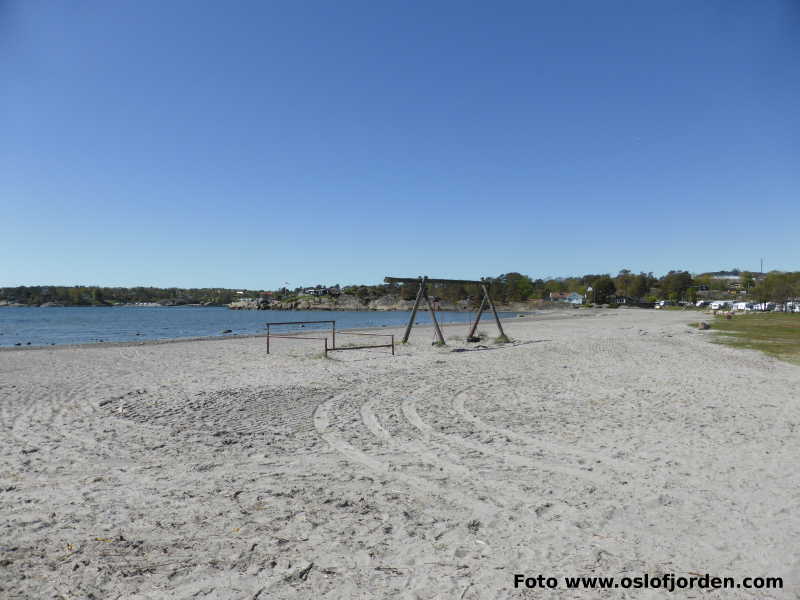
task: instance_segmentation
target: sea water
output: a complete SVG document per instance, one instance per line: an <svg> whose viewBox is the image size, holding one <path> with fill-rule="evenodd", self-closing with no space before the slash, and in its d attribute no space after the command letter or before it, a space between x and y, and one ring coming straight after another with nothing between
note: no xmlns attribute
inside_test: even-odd
<svg viewBox="0 0 800 600"><path fill-rule="evenodd" d="M152 340L226 335L222 331L231 330L231 334L247 334L264 333L266 322L293 321L336 320L336 329L378 327L395 327L405 325L409 318L410 311L275 311L231 310L224 307L4 307L0 308L0 346L43 346L68 344ZM441 311L436 318L445 323L464 323L464 334L468 333L466 324L475 319L475 313ZM420 324L431 324L430 314L420 310L414 320ZM271 331L303 330L330 325L309 325L304 327L274 327ZM519 313L499 313L501 317L511 317ZM484 314L483 320L491 316Z"/></svg>

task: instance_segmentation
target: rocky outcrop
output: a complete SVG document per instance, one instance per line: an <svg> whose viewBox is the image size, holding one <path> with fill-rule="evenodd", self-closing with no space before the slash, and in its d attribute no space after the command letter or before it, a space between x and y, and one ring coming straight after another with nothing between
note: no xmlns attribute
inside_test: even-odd
<svg viewBox="0 0 800 600"><path fill-rule="evenodd" d="M289 301L271 301L263 299L252 299L242 300L229 304L229 308L239 310L305 310L328 311L408 311L413 308L414 300L404 300L398 295L388 295L365 302L355 295L343 294L339 296L305 297ZM496 310L506 312L525 312L543 308L545 304L555 304L538 301L529 301L527 302L517 302L506 305L496 304ZM475 312L476 308L470 305L468 301L462 300L455 302L440 301L436 307L442 310L449 311ZM557 302L559 308L572 308L572 306ZM427 311L427 305L423 302L418 310Z"/></svg>
<svg viewBox="0 0 800 600"><path fill-rule="evenodd" d="M29 306L25 304L12 301L2 300L4 301L0 301L0 307L24 307Z"/></svg>
<svg viewBox="0 0 800 600"><path fill-rule="evenodd" d="M262 310L270 308L268 301L258 298L260 299L246 299L233 302L228 305L228 308L236 310Z"/></svg>
<svg viewBox="0 0 800 600"><path fill-rule="evenodd" d="M243 300L228 304L229 308L237 310L308 310L331 311L399 310L409 310L413 305L413 301L405 301L396 296L385 296L366 303L356 296L343 294L339 296L305 297L288 301L270 301L261 299L255 300Z"/></svg>

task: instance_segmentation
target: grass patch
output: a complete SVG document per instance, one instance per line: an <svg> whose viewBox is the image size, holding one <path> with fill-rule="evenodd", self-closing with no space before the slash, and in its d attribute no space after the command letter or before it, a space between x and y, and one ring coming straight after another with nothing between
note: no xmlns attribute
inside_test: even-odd
<svg viewBox="0 0 800 600"><path fill-rule="evenodd" d="M718 316L712 324L712 329L719 333L714 341L735 347L758 350L782 360L800 365L800 315L788 313L755 313L757 314L736 315L730 320Z"/></svg>

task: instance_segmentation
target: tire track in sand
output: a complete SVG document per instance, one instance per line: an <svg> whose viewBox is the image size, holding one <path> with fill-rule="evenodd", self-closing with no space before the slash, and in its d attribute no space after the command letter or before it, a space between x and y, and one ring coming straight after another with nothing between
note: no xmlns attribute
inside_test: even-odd
<svg viewBox="0 0 800 600"><path fill-rule="evenodd" d="M516 441L520 444L535 451L570 455L593 463L609 474L619 476L623 473L628 476L645 474L647 470L639 466L594 451L590 451L568 445L531 437L514 431L510 429L504 429L490 425L473 414L466 407L464 398L472 388L466 388L456 393L452 401L452 406L455 413L478 428Z"/></svg>
<svg viewBox="0 0 800 600"><path fill-rule="evenodd" d="M314 413L314 425L320 437L330 445L334 450L353 463L361 465L380 473L424 495L436 495L454 505L469 509L486 519L494 518L499 508L486 502L472 498L467 495L453 493L438 482L393 470L389 464L356 448L338 435L332 425L331 415L334 405L349 394L345 393L330 398L318 406Z"/></svg>
<svg viewBox="0 0 800 600"><path fill-rule="evenodd" d="M373 408L379 401L373 398L360 406L361 421L373 435L388 446L424 459L442 468L445 473L461 476L466 472L469 482L461 485L455 481L436 482L406 474L396 478L414 488L430 493L433 486L457 505L466 506L468 497L488 498L496 505L483 514L493 517L494 523L503 524L509 516L535 512L541 526L550 527L555 526L560 533L574 539L575 544L582 546L594 538L612 537L625 545L642 533L639 529L625 525L627 518L609 520L618 510L612 502L592 496L592 500L585 506L574 506L570 503L552 496L543 499L516 481L514 476L519 474L519 469L510 470L507 481L489 482L480 477L477 470L468 466L450 462L429 451L438 436L453 438L436 432L415 413L414 400L405 400L400 407L409 423L422 432L428 445L420 441L405 441L393 436L380 422ZM356 449L344 440L339 440L340 446L334 448L352 461L394 476L398 474L390 469L389 465L366 453ZM505 452L487 451L478 444L467 444L467 449L498 458L513 467L534 468L541 465L532 465L533 459L515 455L508 461ZM575 469L548 464L549 471L561 475L569 475L570 480L591 478L592 484L603 477ZM317 430L330 426L328 422L318 424ZM325 412L329 407L318 413L330 418ZM640 557L628 557L632 560L646 560ZM551 479L548 488L557 483ZM676 549L677 555L686 553ZM447 444L437 446L447 449ZM326 436L328 444L333 440ZM500 540L504 534L498 532ZM607 535L599 536L600 531Z"/></svg>
<svg viewBox="0 0 800 600"><path fill-rule="evenodd" d="M424 435L429 438L437 438L489 456L499 458L502 462L518 467L536 468L557 474L585 480L594 484L604 484L606 480L604 476L588 470L556 464L551 462L501 451L492 448L484 444L454 435L438 432L429 424L422 420L416 409L417 400L412 398L404 401L402 405L403 412L409 422L413 425Z"/></svg>
<svg viewBox="0 0 800 600"><path fill-rule="evenodd" d="M402 403L402 410L408 421L429 438L439 438L489 456L493 456L508 464L521 467L531 467L532 458L492 448L484 444L453 435L439 432L421 418L416 409L417 399L409 398ZM598 489L604 490L617 486L619 482L610 481L606 475L583 472L579 469L548 464L546 469L553 473L585 478L597 485ZM631 487L630 492L633 496L638 496L637 503L643 505L649 502L660 501L666 497L657 490L648 488L646 493ZM690 505L697 504L697 498L682 491L671 489L667 496ZM563 502L556 503L550 500L550 504L556 508L566 507L575 521L587 517L572 506ZM634 536L638 533L636 529L630 529L619 522L612 527L618 535ZM695 545L704 546L709 552L713 548L704 542L694 541ZM597 524L604 528L609 524L604 517ZM509 482L506 487L516 487L514 483ZM602 503L595 499L594 504L599 507ZM609 504L608 509L615 508ZM702 510L702 504L697 507Z"/></svg>
<svg viewBox="0 0 800 600"><path fill-rule="evenodd" d="M430 496L445 499L453 505L467 509L483 523L488 524L493 531L491 544L502 545L514 537L507 527L515 527L516 519L521 515L528 514L550 533L542 536L542 540L570 536L577 546L583 547L589 538L592 522L597 515L589 516L584 510L552 496L544 497L514 482L510 473L508 480L490 482L481 477L476 469L444 460L430 452L430 448L418 442L405 442L394 437L383 427L372 410L376 400L372 399L360 407L362 422L374 435L388 446L427 460L449 477L443 481L396 471L390 464L355 447L337 434L332 415L335 406L345 395L331 398L318 407L315 413L315 427L320 435L332 448L354 464L361 465L378 472L411 489L418 501L430 503ZM348 428L353 421L349 420L342 428ZM591 543L584 548L592 548Z"/></svg>
<svg viewBox="0 0 800 600"><path fill-rule="evenodd" d="M430 453L427 446L415 441L402 441L391 435L379 422L372 408L377 401L373 399L361 406L361 412L362 420L367 428L378 438L395 447L418 456L424 456L430 461L439 464L445 468L472 476L475 472L466 466L444 460L438 455ZM594 484L600 482L601 477L580 469L561 465L531 457L512 455L511 464L516 467L522 467L543 470L589 481ZM427 437L426 442L430 444L435 438L453 441L454 436L439 433L421 419L414 409L408 409L409 403L414 401L407 400L403 403L402 408L408 422ZM485 454L505 459L508 455L504 452L495 451L484 445L459 438L455 438L458 444L471 450ZM447 445L438 445L445 451L451 450Z"/></svg>
<svg viewBox="0 0 800 600"><path fill-rule="evenodd" d="M418 440L405 441L391 435L380 423L371 407L378 402L373 398L361 406L362 422L375 436L394 449L422 458L439 467L441 471L455 477L466 478L466 483L457 484L462 498L464 494L490 498L499 507L507 511L519 510L522 506L530 506L540 518L545 513L569 519L571 524L580 521L583 516L578 509L566 502L537 494L530 489L511 481L491 482L477 476L479 472L463 464L456 463L440 458L442 456L429 452L433 443L444 452L452 452L451 448L444 444L438 444L430 438L426 439L427 445ZM536 467L533 460L526 460L524 464L512 465L531 469ZM454 488L452 480L447 485ZM502 468L493 471L509 471ZM414 427L418 429L410 419L409 421Z"/></svg>

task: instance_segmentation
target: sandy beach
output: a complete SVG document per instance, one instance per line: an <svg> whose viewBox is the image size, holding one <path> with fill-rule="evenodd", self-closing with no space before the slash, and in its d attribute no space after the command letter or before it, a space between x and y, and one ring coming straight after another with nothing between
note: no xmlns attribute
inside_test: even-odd
<svg viewBox="0 0 800 600"><path fill-rule="evenodd" d="M480 326L490 338L481 346L464 344L465 324L446 327L447 348L432 347L431 329L417 328L393 358L386 349L343 351L321 359L319 342L274 341L269 357L262 337L147 344L0 351L0 598L189 599L329 599L659 598L668 593L659 589L514 589L514 575L631 577L672 573L678 576L783 577L784 590L677 590L679 598L800 598L800 475L797 468L800 415L800 369L757 353L709 343L711 334L688 327L696 312L621 309L574 311L508 321L505 328L514 343L497 346L491 323Z"/></svg>

